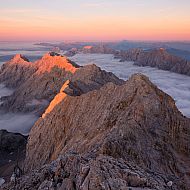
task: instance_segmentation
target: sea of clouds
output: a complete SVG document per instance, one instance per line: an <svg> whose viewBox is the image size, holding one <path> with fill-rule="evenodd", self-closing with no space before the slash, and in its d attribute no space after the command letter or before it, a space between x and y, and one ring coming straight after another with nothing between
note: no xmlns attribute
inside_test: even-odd
<svg viewBox="0 0 190 190"><path fill-rule="evenodd" d="M30 130L30 129L34 124L35 122L38 118L33 114L8 113L4 113L2 110L0 113L0 129L5 129L10 132L18 132L24 134L28 134ZM6 88L3 84L0 84L0 97L12 95L13 91L14 90ZM0 103L1 105L1 101Z"/></svg>
<svg viewBox="0 0 190 190"><path fill-rule="evenodd" d="M185 116L190 117L190 77L183 75L177 74L167 71L163 71L155 68L147 67L142 67L136 66L131 62L120 62L116 59L114 59L113 55L95 54L78 54L73 57L69 58L74 61L80 65L95 64L99 66L103 69L107 71L113 72L115 74L120 78L127 80L132 74L137 73L142 73L148 76L151 80L154 83L161 89L165 92L172 96L176 100L176 104L179 109ZM11 132L18 132L24 134L28 134L31 128L38 118L34 114L30 114L6 113L0 112L0 129L5 129ZM0 84L0 97L9 95L13 93L13 90L7 88L6 89L4 85Z"/></svg>
<svg viewBox="0 0 190 190"><path fill-rule="evenodd" d="M22 114L8 113L4 113L0 112L1 117L0 118L0 129L5 129L10 132L21 133L25 135L27 135L37 119L39 119L33 114Z"/></svg>
<svg viewBox="0 0 190 190"><path fill-rule="evenodd" d="M175 101L178 108L185 116L190 117L190 77L183 75L178 74L167 71L160 70L156 68L135 66L132 62L119 62L119 60L118 59L114 59L114 55L96 54L78 54L70 58L73 61L81 65L91 64L95 64L105 70L108 71L112 72L120 78L127 80L132 74L137 73L142 73L148 76L152 82L165 92L174 98Z"/></svg>

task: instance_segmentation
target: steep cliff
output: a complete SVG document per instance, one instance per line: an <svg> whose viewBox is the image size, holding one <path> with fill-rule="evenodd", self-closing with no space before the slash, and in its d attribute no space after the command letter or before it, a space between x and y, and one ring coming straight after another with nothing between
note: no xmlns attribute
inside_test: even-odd
<svg viewBox="0 0 190 190"><path fill-rule="evenodd" d="M67 95L47 113L44 117L39 119L31 130L27 147L26 168L29 174L32 169L41 168L45 163L47 168L51 167L50 163L60 157L61 161L61 166L57 167L69 172L69 176L61 178L66 182L62 184L62 189L68 189L74 187L74 189L103 189L115 189L122 187L121 189L131 188L135 187L151 189L170 189L170 184L175 189L188 189L190 182L189 170L190 168L190 120L186 118L177 110L174 100L151 83L148 78L139 74L135 74L124 84L119 86L112 83L108 83L98 90L91 91L79 96L73 96ZM37 184L38 188L42 183L44 178ZM37 172L42 175L42 168ZM23 178L22 185L27 185ZM134 180L132 183L131 179L131 173ZM58 164L59 160L52 163ZM126 169L129 173L125 173Z"/></svg>

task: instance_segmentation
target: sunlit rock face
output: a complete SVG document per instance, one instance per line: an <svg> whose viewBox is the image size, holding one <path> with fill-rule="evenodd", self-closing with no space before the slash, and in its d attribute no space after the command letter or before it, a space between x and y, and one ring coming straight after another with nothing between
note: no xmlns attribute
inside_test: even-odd
<svg viewBox="0 0 190 190"><path fill-rule="evenodd" d="M45 111L45 112L42 116L42 118L45 118L46 115L52 111L55 107L57 105L68 95L63 91L68 87L69 81L70 80L67 80L62 87L60 91L54 98L50 103L48 107Z"/></svg>
<svg viewBox="0 0 190 190"><path fill-rule="evenodd" d="M66 71L67 72L75 73L77 69L79 66L74 63L73 63L70 61L65 57L60 55L53 52L52 52L44 55L41 60L37 61L36 64L38 66L38 70L36 74L40 74L46 72L51 72L52 68L57 67Z"/></svg>
<svg viewBox="0 0 190 190"><path fill-rule="evenodd" d="M51 168L51 161L56 165L61 161L53 161L61 157L62 166L54 166L70 173L67 178L64 178L63 189L71 188L72 184L79 189L101 189L102 183L107 186L116 179L114 183L118 188L120 184L124 190L128 187L134 187L154 189L168 189L167 183L172 179L173 189L188 189L190 182L189 172L190 166L190 143L189 139L190 133L190 120L183 116L176 107L174 100L151 83L148 78L140 74L135 74L128 81L119 85L111 83L107 83L101 88L76 96L71 93L65 97L42 118L38 120L32 129L29 136L29 140L27 145L26 168L30 175L32 169L40 168L45 164L50 164L45 166ZM134 174L132 183L130 176L131 171ZM37 185L45 185L43 179ZM41 176L43 172L41 168L39 172ZM71 85L73 92L76 87ZM129 176L124 172L129 170ZM92 178L89 176L97 176ZM83 177L85 179L80 181ZM23 181L23 184L27 183Z"/></svg>
<svg viewBox="0 0 190 190"><path fill-rule="evenodd" d="M36 110L41 113L44 109L59 91L63 83L75 73L79 66L71 62L67 58L54 53L47 53L39 60L33 63L27 61L27 59L20 55L16 55L10 62L4 64L1 69L0 74L0 81L9 87L15 88L15 91L12 96L7 97L2 105L5 108L11 111L31 111Z"/></svg>

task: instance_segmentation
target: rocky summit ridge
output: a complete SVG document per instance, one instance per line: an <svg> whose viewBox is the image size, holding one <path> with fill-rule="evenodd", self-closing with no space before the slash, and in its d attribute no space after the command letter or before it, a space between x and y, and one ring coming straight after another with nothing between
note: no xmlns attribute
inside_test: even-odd
<svg viewBox="0 0 190 190"><path fill-rule="evenodd" d="M72 84L76 86L79 82L81 87L79 89L75 88L75 93L79 94L82 87L85 93L89 89L98 88L107 82L114 82L118 83L122 81L112 74L107 72L103 71L96 66L88 66L80 67L76 64L65 57L55 53L51 52L44 55L41 59L36 61L33 63L29 62L27 59L20 55L16 55L12 60L4 64L0 70L0 82L5 84L5 86L15 89L14 93L10 96L6 97L2 97L3 103L1 105L2 109L10 111L19 112L29 112L34 111L41 115L47 107L49 103L59 92L63 84L68 80L70 80ZM100 77L98 82L98 76Z"/></svg>
<svg viewBox="0 0 190 190"><path fill-rule="evenodd" d="M60 82L59 89L52 99L49 105L32 128L29 134L26 151L26 158L24 163L25 175L18 179L17 185L15 187L10 183L4 185L2 189L21 189L40 190L44 189L73 190L170 190L188 190L190 185L190 120L181 114L177 108L173 99L168 95L159 89L145 76L141 74L135 74L130 77L128 81L121 80L111 73L103 71L98 67L94 65L89 65L77 68L74 73ZM39 77L44 75L40 71Z"/></svg>

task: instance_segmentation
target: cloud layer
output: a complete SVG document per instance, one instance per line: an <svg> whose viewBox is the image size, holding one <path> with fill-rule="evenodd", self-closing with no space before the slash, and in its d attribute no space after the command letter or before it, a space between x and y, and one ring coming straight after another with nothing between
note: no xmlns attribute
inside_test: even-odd
<svg viewBox="0 0 190 190"><path fill-rule="evenodd" d="M173 97L176 102L176 104L178 108L185 116L190 117L190 77L183 75L177 74L167 71L160 70L155 68L147 67L142 67L136 66L131 62L119 62L119 60L114 59L112 55L90 54L78 54L71 58L74 61L80 65L92 64L93 63L99 66L107 71L113 72L115 74L120 78L127 80L132 74L137 73L142 73L148 76L153 83L154 83L161 89L165 92Z"/></svg>

